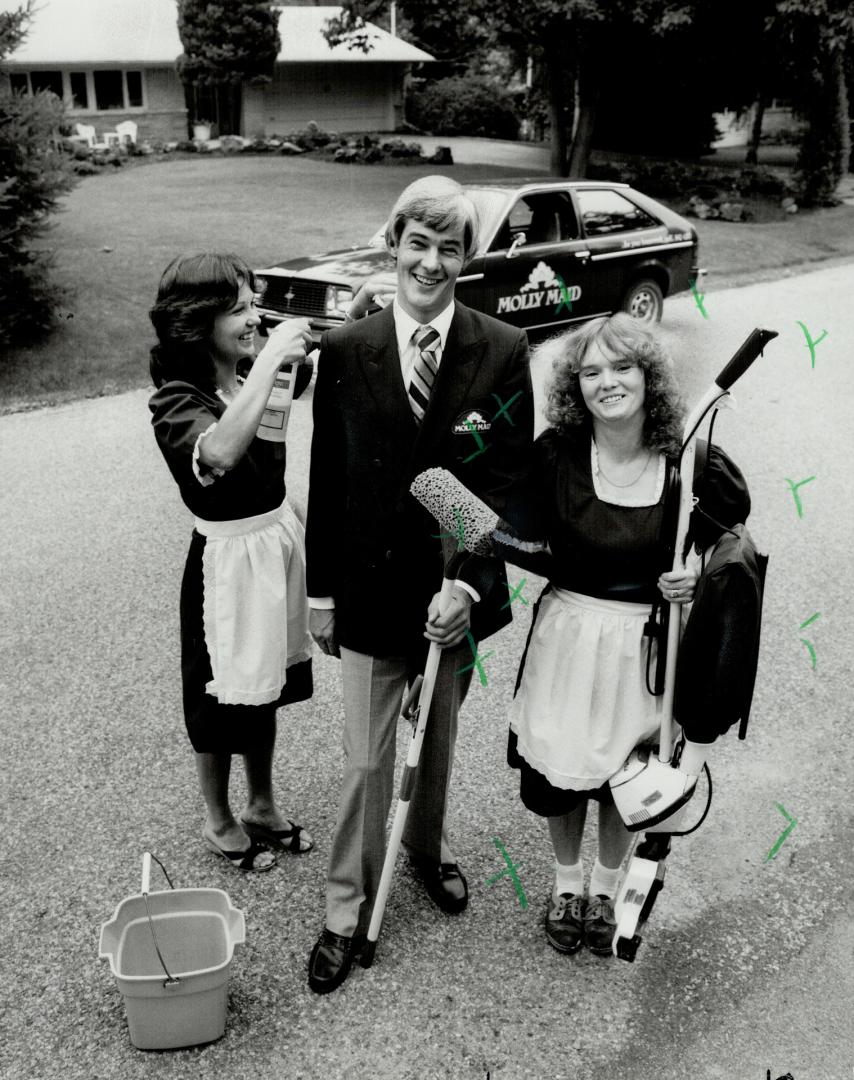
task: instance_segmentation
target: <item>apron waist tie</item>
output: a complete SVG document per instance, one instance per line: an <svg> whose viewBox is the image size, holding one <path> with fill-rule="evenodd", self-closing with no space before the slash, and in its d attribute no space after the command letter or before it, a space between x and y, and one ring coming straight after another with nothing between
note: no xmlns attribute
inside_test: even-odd
<svg viewBox="0 0 854 1080"><path fill-rule="evenodd" d="M278 508L261 514L239 519L219 521L208 521L194 516L194 526L197 532L206 537L213 538L224 538L249 534L260 530L280 519L285 510L291 510L286 499Z"/></svg>

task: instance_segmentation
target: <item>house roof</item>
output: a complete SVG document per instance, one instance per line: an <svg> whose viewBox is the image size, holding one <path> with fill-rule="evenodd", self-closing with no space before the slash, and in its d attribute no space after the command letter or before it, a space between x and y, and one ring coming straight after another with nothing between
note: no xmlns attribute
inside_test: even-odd
<svg viewBox="0 0 854 1080"><path fill-rule="evenodd" d="M3 61L3 65L31 67L36 64L172 64L183 51L177 29L177 0L39 0L27 36L21 47ZM316 62L320 61L412 63L433 60L430 55L368 22L372 48L368 54L341 44L331 49L321 33L326 20L340 12L341 7L287 6L281 10L279 25L282 47L278 57L279 62ZM0 0L0 12L20 8L21 0Z"/></svg>

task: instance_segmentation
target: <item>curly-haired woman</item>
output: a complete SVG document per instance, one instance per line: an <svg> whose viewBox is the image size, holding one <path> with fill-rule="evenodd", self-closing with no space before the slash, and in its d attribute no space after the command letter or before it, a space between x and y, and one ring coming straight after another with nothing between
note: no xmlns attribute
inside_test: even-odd
<svg viewBox="0 0 854 1080"><path fill-rule="evenodd" d="M285 498L285 442L258 437L259 425L280 368L303 361L311 338L305 320L282 323L255 357L255 331L261 323L255 305L256 282L250 267L237 256L208 253L176 258L164 271L150 316L159 340L151 352L151 375L156 389L149 402L156 439L195 525L184 572L180 604L184 717L208 814L202 834L208 848L244 872L270 870L277 859L263 844L299 853L312 848L308 835L278 811L272 793L272 764L278 706L311 697L312 685L303 527ZM244 755L249 800L238 820L231 812L228 795L231 755ZM248 364L252 367L243 380L237 370Z"/></svg>
<svg viewBox="0 0 854 1080"><path fill-rule="evenodd" d="M536 441L533 475L539 490L542 529L550 549L549 584L538 606L510 715L509 764L520 771L520 796L529 810L547 818L556 858L556 878L545 921L546 937L557 950L570 954L584 944L595 953L609 953L615 928L613 906L620 868L632 840L616 809L607 783L634 747L658 732L657 698L647 691L646 674L650 638L643 633L658 589L667 601L690 602L698 576L693 569L662 572L662 523L668 459L680 450L683 412L668 356L651 332L626 314L593 320L541 347L554 366L545 409L549 426ZM705 503L732 524L737 493L724 489L739 472L717 448L709 447L706 485L723 490L703 492ZM586 897L580 849L589 800L599 802L598 852ZM692 747L687 744L679 767L692 772ZM746 516L743 501L734 519Z"/></svg>

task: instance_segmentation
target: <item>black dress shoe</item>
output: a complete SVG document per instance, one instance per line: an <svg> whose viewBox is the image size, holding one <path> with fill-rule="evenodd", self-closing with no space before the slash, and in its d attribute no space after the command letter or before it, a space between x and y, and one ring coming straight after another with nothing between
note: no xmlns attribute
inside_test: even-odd
<svg viewBox="0 0 854 1080"><path fill-rule="evenodd" d="M457 914L465 910L468 902L468 889L466 879L457 863L446 863L438 864L412 857L412 863L418 875L422 880L431 899L444 913Z"/></svg>
<svg viewBox="0 0 854 1080"><path fill-rule="evenodd" d="M325 927L312 950L309 961L309 986L315 993L322 994L332 992L344 982L361 945L361 939L339 935Z"/></svg>

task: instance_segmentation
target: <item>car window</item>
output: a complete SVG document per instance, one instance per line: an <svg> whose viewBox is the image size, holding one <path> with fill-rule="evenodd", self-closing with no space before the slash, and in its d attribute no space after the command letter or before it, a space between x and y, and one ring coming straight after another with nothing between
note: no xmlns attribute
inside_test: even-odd
<svg viewBox="0 0 854 1080"><path fill-rule="evenodd" d="M597 236L655 226L659 223L624 196L612 190L577 190L576 194L581 212L581 218L586 236Z"/></svg>
<svg viewBox="0 0 854 1080"><path fill-rule="evenodd" d="M551 192L527 195L517 199L498 232L490 248L491 252L508 249L517 235L524 233L526 246L577 239L578 233L575 215L570 198L566 192Z"/></svg>

